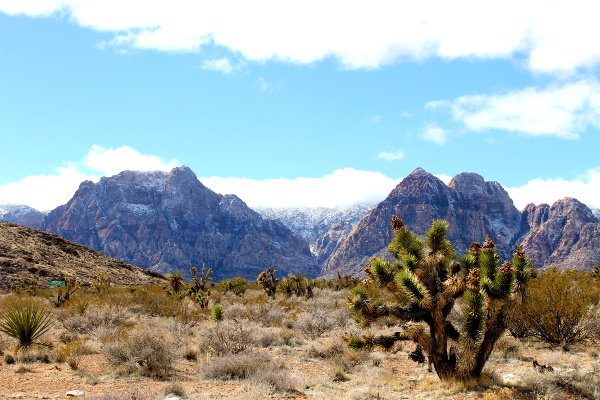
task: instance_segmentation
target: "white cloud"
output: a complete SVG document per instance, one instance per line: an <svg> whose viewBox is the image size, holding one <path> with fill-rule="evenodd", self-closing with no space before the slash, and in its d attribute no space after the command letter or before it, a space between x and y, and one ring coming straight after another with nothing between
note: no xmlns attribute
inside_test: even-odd
<svg viewBox="0 0 600 400"><path fill-rule="evenodd" d="M426 108L437 110L449 106L454 119L462 123L468 128L475 131L485 131L491 129L501 129L534 136L555 136L568 139L576 138L589 126L600 126L600 83L593 79L589 79L558 85L553 85L543 89L532 87L496 95L479 95L463 96L451 101L434 101L427 104Z"/></svg>
<svg viewBox="0 0 600 400"><path fill-rule="evenodd" d="M447 133L445 130L434 124L428 124L425 128L421 135L420 134L421 139L434 143L438 145L442 145L446 143L447 137Z"/></svg>
<svg viewBox="0 0 600 400"><path fill-rule="evenodd" d="M446 59L465 58L525 58L527 66L533 71L554 72L573 72L576 68L597 66L600 62L600 47L595 45L595 38L600 36L596 3L588 0L572 0L566 8L563 2L535 0L525 2L514 0L499 2L484 2L476 0L426 0L418 2L401 2L393 0L381 0L367 3L356 0L333 0L325 2L314 0L293 1L259 0L200 1L184 0L160 1L122 0L5 0L0 3L0 9L6 13L40 16L62 13L79 25L101 31L114 33L121 45L169 51L198 51L207 44L219 46L252 61L280 60L298 63L313 63L328 57L335 57L347 68L375 68L406 59L422 59L434 56Z"/></svg>
<svg viewBox="0 0 600 400"><path fill-rule="evenodd" d="M388 152L381 152L378 154L378 158L383 159L387 161L395 161L404 158L404 154L403 151L399 150L398 151L394 153Z"/></svg>
<svg viewBox="0 0 600 400"><path fill-rule="evenodd" d="M588 170L581 176L573 180L566 180L561 178L535 179L520 187L509 188L505 188L513 200L517 208L522 209L529 203L539 204L546 203L551 205L556 201L566 197L573 197L585 204L593 208L600 208L600 168L596 168Z"/></svg>
<svg viewBox="0 0 600 400"><path fill-rule="evenodd" d="M222 72L226 74L230 74L235 71L239 69L239 65L233 65L228 58L222 58L218 59L210 60L205 60L200 68L207 70L217 71Z"/></svg>
<svg viewBox="0 0 600 400"><path fill-rule="evenodd" d="M96 182L103 176L111 176L125 170L163 170L167 171L180 164L177 160L165 161L156 156L143 154L126 146L114 149L94 145L82 161L69 163L64 166L56 168L56 174L44 174L26 177L20 181L0 185L0 204L25 204L40 210L50 210L68 201L74 194L82 181L89 180Z"/></svg>
<svg viewBox="0 0 600 400"><path fill-rule="evenodd" d="M216 192L223 194L234 193L252 207L268 206L279 207L292 207L296 206L313 207L332 207L356 204L374 204L382 201L399 182L387 177L379 172L360 171L350 168L344 168L320 178L270 179L261 181L244 178L237 178L207 177L199 178L202 183Z"/></svg>

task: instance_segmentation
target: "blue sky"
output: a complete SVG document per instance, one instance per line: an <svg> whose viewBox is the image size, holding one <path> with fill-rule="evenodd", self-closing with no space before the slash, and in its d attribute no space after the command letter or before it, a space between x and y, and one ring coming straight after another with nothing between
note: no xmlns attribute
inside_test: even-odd
<svg viewBox="0 0 600 400"><path fill-rule="evenodd" d="M82 180L118 173L122 169L166 169L183 164L189 166L206 185L221 193L235 193L251 205L331 205L382 200L400 179L419 166L447 180L459 172L476 172L505 186L519 208L528 203L552 202L566 196L576 197L593 207L600 207L600 84L598 80L600 50L595 42L600 33L592 1L571 2L568 11L551 2L421 2L291 2L158 2L73 0L21 1L0 0L0 20L0 203L20 203L47 210L67 201Z"/></svg>

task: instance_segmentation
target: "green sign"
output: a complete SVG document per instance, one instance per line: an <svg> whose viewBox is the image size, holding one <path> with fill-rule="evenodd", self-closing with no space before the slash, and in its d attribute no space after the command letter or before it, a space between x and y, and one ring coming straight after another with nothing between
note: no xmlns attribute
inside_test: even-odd
<svg viewBox="0 0 600 400"><path fill-rule="evenodd" d="M55 287L64 287L65 285L65 281L51 281L50 284L50 286Z"/></svg>

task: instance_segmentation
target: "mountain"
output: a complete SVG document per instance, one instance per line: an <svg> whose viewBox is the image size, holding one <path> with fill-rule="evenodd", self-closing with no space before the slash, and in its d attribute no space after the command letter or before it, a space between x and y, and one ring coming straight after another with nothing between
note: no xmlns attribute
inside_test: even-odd
<svg viewBox="0 0 600 400"><path fill-rule="evenodd" d="M563 268L589 269L600 262L600 228L598 210L592 210L575 199L569 198L557 201L552 207L546 204L527 206L521 213L516 209L506 191L496 182L486 182L480 175L473 173L463 173L456 176L447 185L422 169L418 168L398 185L384 201L367 213L353 230L351 224L341 223L333 225L330 230L313 243L312 248L322 269L323 276L329 277L339 270L345 273L361 274L364 267L373 256L387 256L387 245L393 236L388 224L392 214L400 216L409 227L419 234L423 234L429 227L433 218L441 218L450 221L449 237L458 253L464 253L473 241L482 242L486 236L492 237L502 257L509 259L515 243L521 243L536 267L557 266Z"/></svg>
<svg viewBox="0 0 600 400"><path fill-rule="evenodd" d="M342 221L354 226L376 204L359 204L350 206L342 206L330 208L323 207L305 208L294 207L290 208L262 207L258 207L254 208L263 218L280 220L283 224L301 236L311 244L311 249L314 253L318 252L315 247L315 241L329 230L334 225Z"/></svg>
<svg viewBox="0 0 600 400"><path fill-rule="evenodd" d="M52 234L27 227L0 221L0 288L7 290L20 279L28 284L35 280L42 285L49 287L49 282L55 280L62 280L66 277L74 278L80 284L92 284L100 273L108 272L112 282L121 285L134 285L164 282L165 278L159 274L126 263L112 258L86 247Z"/></svg>
<svg viewBox="0 0 600 400"><path fill-rule="evenodd" d="M0 221L10 222L14 224L27 226L38 230L42 225L45 214L35 209L25 205L4 204L0 204Z"/></svg>
<svg viewBox="0 0 600 400"><path fill-rule="evenodd" d="M44 219L44 229L102 252L108 255L157 272L181 271L187 276L191 264L199 268L204 264L213 269L213 277L218 280L238 276L254 279L264 269L274 265L281 274L295 273L316 276L319 271L306 241L293 233L279 221L264 219L234 195L220 195L205 187L188 167L179 167L167 172L141 172L125 171L115 176L102 178L96 185L90 181L83 182L70 201L50 212Z"/></svg>
<svg viewBox="0 0 600 400"><path fill-rule="evenodd" d="M486 236L493 238L500 254L505 258L509 258L513 246L519 235L523 235L521 223L521 214L515 207L507 192L496 182L487 182L480 175L473 173L463 173L454 177L447 186L441 180L419 167L400 182L387 198L366 214L362 220L341 240L337 244L323 265L323 273L327 276L338 270L360 276L364 267L373 256L388 256L386 248L392 238L392 231L389 224L392 214L400 217L408 227L421 236L430 226L433 219L444 219L450 222L448 237L459 254L466 252L472 242L483 242Z"/></svg>
<svg viewBox="0 0 600 400"><path fill-rule="evenodd" d="M325 233L316 240L311 247L319 265L323 265L332 254L339 244L345 240L354 226L349 222L343 220L333 225L326 233Z"/></svg>
<svg viewBox="0 0 600 400"><path fill-rule="evenodd" d="M600 223L598 219L589 208L574 198L566 198L555 202L551 207L547 204L541 204L537 206L530 204L522 211L522 231L527 232L517 241L523 244L524 251L536 266L554 266L571 269L590 269L593 265L600 264Z"/></svg>

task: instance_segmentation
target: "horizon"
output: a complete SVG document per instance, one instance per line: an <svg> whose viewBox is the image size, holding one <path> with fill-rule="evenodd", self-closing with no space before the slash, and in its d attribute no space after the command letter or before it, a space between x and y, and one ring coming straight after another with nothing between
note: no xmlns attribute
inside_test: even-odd
<svg viewBox="0 0 600 400"><path fill-rule="evenodd" d="M600 144L600 50L593 41L600 32L593 3L575 0L566 7L545 2L485 4L473 1L405 3L382 1L367 5L353 2L227 2L123 3L71 0L41 2L8 0L0 2L0 133L4 151L0 161L0 204L24 204L43 211L67 202L82 181L113 175L124 170L167 170L177 165L187 165L219 193L237 188L236 194L250 205L330 207L385 198L398 181L418 167L445 178L472 171L505 187L519 210L526 204L550 203L571 196L592 208L600 208L600 164L597 155Z"/></svg>

